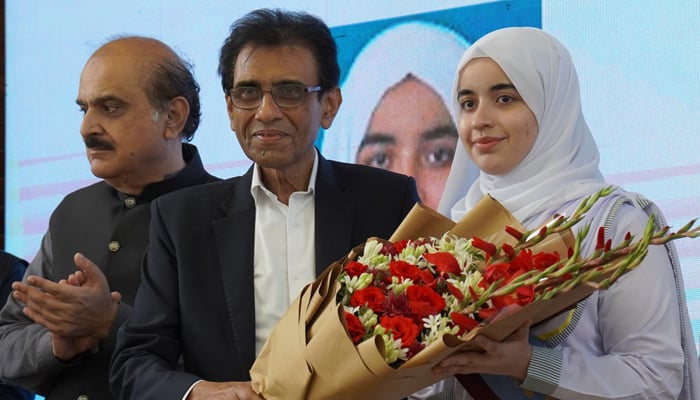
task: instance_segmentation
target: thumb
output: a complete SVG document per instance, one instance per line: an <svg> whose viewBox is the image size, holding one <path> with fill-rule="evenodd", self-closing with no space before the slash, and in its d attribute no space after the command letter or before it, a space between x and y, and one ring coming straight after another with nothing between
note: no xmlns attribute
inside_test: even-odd
<svg viewBox="0 0 700 400"><path fill-rule="evenodd" d="M88 285L97 283L106 286L107 284L106 279L103 273L98 266L85 256L81 253L76 253L74 257L74 261L76 265L83 273L85 278L83 283Z"/></svg>
<svg viewBox="0 0 700 400"><path fill-rule="evenodd" d="M111 291L111 295L112 299L118 303L121 302L121 296L120 292L116 291L112 292Z"/></svg>

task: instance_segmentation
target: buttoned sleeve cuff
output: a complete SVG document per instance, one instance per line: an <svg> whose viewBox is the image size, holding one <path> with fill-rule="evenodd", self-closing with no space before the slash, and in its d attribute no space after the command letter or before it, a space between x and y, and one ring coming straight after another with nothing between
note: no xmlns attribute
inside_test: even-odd
<svg viewBox="0 0 700 400"><path fill-rule="evenodd" d="M561 352L556 350L537 346L532 346L532 354L528 368L526 377L520 386L524 389L548 395L553 393L558 386L559 378L561 373L563 356Z"/></svg>

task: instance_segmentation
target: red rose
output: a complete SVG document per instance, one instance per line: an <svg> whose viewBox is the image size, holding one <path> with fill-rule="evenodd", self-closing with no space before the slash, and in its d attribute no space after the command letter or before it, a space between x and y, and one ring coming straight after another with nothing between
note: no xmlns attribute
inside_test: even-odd
<svg viewBox="0 0 700 400"><path fill-rule="evenodd" d="M366 288L357 290L351 295L350 302L351 306L355 307L362 306L366 306L373 310L376 313L380 313L383 309L382 305L385 298L383 291L377 287L370 286Z"/></svg>
<svg viewBox="0 0 700 400"><path fill-rule="evenodd" d="M418 336L421 330L419 326L415 324L411 318L400 316L382 316L380 319L380 325L393 334L395 340L400 339L402 340L402 347L407 348L411 346Z"/></svg>
<svg viewBox="0 0 700 400"><path fill-rule="evenodd" d="M437 293L429 287L423 286L413 285L408 287L406 292L409 302L409 307L419 320L428 316L440 313L445 307L445 300Z"/></svg>
<svg viewBox="0 0 700 400"><path fill-rule="evenodd" d="M437 279L432 273L429 269L422 269L420 275L420 282L425 285L428 286L435 286L436 284Z"/></svg>
<svg viewBox="0 0 700 400"><path fill-rule="evenodd" d="M359 344L365 334L365 329L359 319L355 315L351 313L345 312L345 325L352 340L354 344Z"/></svg>
<svg viewBox="0 0 700 400"><path fill-rule="evenodd" d="M353 277L359 276L360 275L368 270L367 266L361 263L354 261L349 261L344 267L344 269L348 275L348 276Z"/></svg>
<svg viewBox="0 0 700 400"><path fill-rule="evenodd" d="M421 271L418 267L407 262L400 260L391 261L389 265L389 269L392 276L395 276L401 278L410 279L414 281L418 281Z"/></svg>
<svg viewBox="0 0 700 400"><path fill-rule="evenodd" d="M408 241L406 240L400 240L393 243L393 245L395 254L400 254L403 250L403 249L407 247Z"/></svg>

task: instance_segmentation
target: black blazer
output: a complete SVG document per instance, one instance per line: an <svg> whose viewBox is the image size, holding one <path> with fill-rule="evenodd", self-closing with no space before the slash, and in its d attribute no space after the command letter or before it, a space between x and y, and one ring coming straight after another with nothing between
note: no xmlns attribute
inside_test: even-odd
<svg viewBox="0 0 700 400"><path fill-rule="evenodd" d="M112 360L111 387L117 399L179 399L197 379L216 381L250 381L249 370L255 360L255 320L253 270L255 207L251 193L252 167L244 176L185 190L161 198L153 202L149 249L144 266L142 282L137 295L132 316L119 331L117 349ZM331 263L341 258L353 247L373 236L388 238L419 198L413 178L373 168L325 160L320 155L315 190L315 216L316 272L320 273ZM175 371L180 355L184 364L184 371Z"/></svg>

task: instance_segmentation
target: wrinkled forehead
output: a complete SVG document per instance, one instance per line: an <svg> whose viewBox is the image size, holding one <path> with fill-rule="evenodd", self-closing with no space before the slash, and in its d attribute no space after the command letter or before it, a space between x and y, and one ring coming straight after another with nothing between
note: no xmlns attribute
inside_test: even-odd
<svg viewBox="0 0 700 400"><path fill-rule="evenodd" d="M81 74L78 91L78 97L80 101L88 102L92 99L110 95L131 98L145 96L145 82L147 74L143 62L132 57L128 57L120 53L101 53L93 56L86 64Z"/></svg>
<svg viewBox="0 0 700 400"><path fill-rule="evenodd" d="M179 57L170 47L155 39L143 37L126 37L111 41L95 51L86 64L83 73L108 72L115 75L120 75L121 78L131 78L145 85L152 76L158 65L169 63L174 65L183 63Z"/></svg>
<svg viewBox="0 0 700 400"><path fill-rule="evenodd" d="M97 53L89 59L82 71L81 77L90 77L95 78L100 77L104 78L137 80L145 74L145 70L146 62L142 59L134 56L128 53L121 52Z"/></svg>

